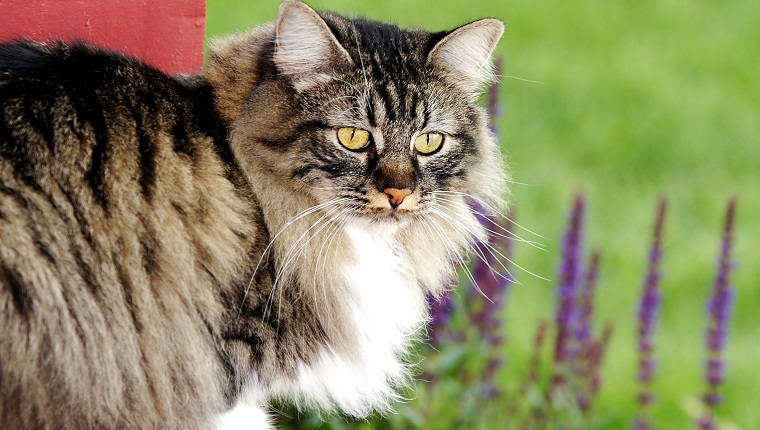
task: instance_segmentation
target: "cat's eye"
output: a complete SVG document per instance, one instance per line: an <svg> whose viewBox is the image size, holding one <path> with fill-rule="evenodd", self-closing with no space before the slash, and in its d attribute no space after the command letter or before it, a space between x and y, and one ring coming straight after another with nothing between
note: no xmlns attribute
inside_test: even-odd
<svg viewBox="0 0 760 430"><path fill-rule="evenodd" d="M344 127L338 129L337 133L338 139L343 146L350 150L357 151L364 149L370 144L370 134L367 130L351 127Z"/></svg>
<svg viewBox="0 0 760 430"><path fill-rule="evenodd" d="M443 142L444 138L443 134L439 133L432 132L430 133L425 133L418 136L414 141L414 147L420 154L429 155L437 151L441 146Z"/></svg>

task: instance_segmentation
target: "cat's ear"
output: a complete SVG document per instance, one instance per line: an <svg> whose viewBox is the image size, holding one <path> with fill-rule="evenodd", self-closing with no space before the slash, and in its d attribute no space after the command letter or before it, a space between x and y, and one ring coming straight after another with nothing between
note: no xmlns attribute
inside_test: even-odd
<svg viewBox="0 0 760 430"><path fill-rule="evenodd" d="M331 72L351 65L352 61L348 53L341 45L323 19L312 9L301 1L293 0L285 0L280 7L276 27L276 42L274 56L274 61L279 71L290 80L296 90L301 90L329 80Z"/></svg>
<svg viewBox="0 0 760 430"><path fill-rule="evenodd" d="M458 28L447 35L433 47L428 56L428 64L441 70L466 91L473 94L477 93L479 88L493 79L493 72L490 58L496 46L504 31L504 25L500 20L488 18L473 22Z"/></svg>

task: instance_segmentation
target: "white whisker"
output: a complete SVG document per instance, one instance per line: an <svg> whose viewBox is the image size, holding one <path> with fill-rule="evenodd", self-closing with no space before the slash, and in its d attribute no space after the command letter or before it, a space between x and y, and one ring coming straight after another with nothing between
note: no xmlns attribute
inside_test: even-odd
<svg viewBox="0 0 760 430"><path fill-rule="evenodd" d="M484 177L492 180L496 182L503 182L512 185L528 186L532 187L536 185L533 184L525 183L516 181L509 178L505 176L495 176L487 174L483 172L478 172L478 176Z"/></svg>
<svg viewBox="0 0 760 430"><path fill-rule="evenodd" d="M286 253L282 258L282 262L276 274L270 297L271 300L273 293L277 290L278 284L280 287L279 296L281 301L282 291L282 278L287 274L287 270L290 265L302 252L318 233L328 225L329 221L322 223L324 220L329 219L331 213L335 212L340 207L332 207L326 212L298 237ZM321 223L323 224L312 234L308 234ZM278 322L280 315L280 310L278 305ZM268 305L264 313L265 316L269 307ZM296 249L299 244L302 245ZM268 304L272 301L270 300Z"/></svg>
<svg viewBox="0 0 760 430"><path fill-rule="evenodd" d="M544 82L540 81L532 80L511 75L496 75L497 78L502 79L500 78L514 79L520 81L529 83L533 83L542 85L546 85Z"/></svg>
<svg viewBox="0 0 760 430"><path fill-rule="evenodd" d="M505 256L494 247L486 242L483 242L484 245L496 253L512 265L530 275L542 280L551 282L551 280L537 274L523 267L515 262L509 258ZM460 229L464 229L467 231L465 226L460 222L454 219L450 215L443 213L440 215L451 218L455 225L459 225ZM507 268L500 262L500 263L507 273L513 278L509 281L514 281L514 278ZM450 208L447 208L443 205L438 205L438 207L447 209L456 215L456 211ZM485 263L488 264L488 262L484 260Z"/></svg>
<svg viewBox="0 0 760 430"><path fill-rule="evenodd" d="M490 234L514 241L524 243L542 251L546 251L545 247L540 243L524 239L512 231L504 227L495 221L491 219L491 217L484 213L464 203L449 199L440 196L436 196L437 199L441 201L453 204L471 211L481 216L504 233L501 233L484 225L483 228ZM516 225L510 218L504 217L506 219L510 222Z"/></svg>
<svg viewBox="0 0 760 430"><path fill-rule="evenodd" d="M446 190L440 190L432 192L435 194L447 194L463 196L472 199L476 201L491 211L500 216L511 221L515 226L535 236L546 240L546 238L519 224L515 222L495 208L489 203L483 199L468 193Z"/></svg>
<svg viewBox="0 0 760 430"><path fill-rule="evenodd" d="M318 317L322 320L320 313L320 307L317 301L317 285L318 273L323 254L325 251L329 252L329 248L337 234L343 227L350 217L350 209L346 208L332 218L327 222L333 225L326 235L318 252L314 267L313 284L313 298L315 303L315 307ZM322 292L324 301L327 302L326 290L323 285Z"/></svg>
<svg viewBox="0 0 760 430"><path fill-rule="evenodd" d="M494 254L493 247L486 242L478 242L484 245L494 258L502 267L509 277L494 269L483 252L479 247L472 245L470 247L478 257L490 270L494 277L498 276L509 282L516 282L515 278L498 258ZM438 209L438 207L444 207L441 205L437 205L437 207L433 209L434 213L447 220L453 226L462 232L466 235L472 235L472 232L463 224L449 215Z"/></svg>
<svg viewBox="0 0 760 430"><path fill-rule="evenodd" d="M357 187L339 186L331 186L327 187L314 187L315 189L326 190L346 190L344 189L352 190L356 188Z"/></svg>
<svg viewBox="0 0 760 430"><path fill-rule="evenodd" d="M487 300L492 303L494 302L482 291L475 278L461 255L457 254L451 254L452 258L457 261L474 288L480 294ZM451 241L435 220L431 219L429 215L426 214L421 217L426 222L422 225L428 225L433 227L438 237L445 241L448 241L450 246L449 249L456 249ZM428 229L429 232L434 233L434 232Z"/></svg>
<svg viewBox="0 0 760 430"><path fill-rule="evenodd" d="M250 280L246 287L238 312L238 317L239 317L243 309L252 285L259 268L265 257L270 251L276 239L289 227L300 219L325 207L343 201L350 199L345 198L336 198L306 209L287 222L272 238L259 259L252 273Z"/></svg>
<svg viewBox="0 0 760 430"><path fill-rule="evenodd" d="M488 266L494 277L498 276L509 282L519 284L516 278L504 264L501 260L505 260L510 263L513 264L511 260L500 252L497 248L488 242L482 242L478 241L478 244L484 246L489 253L494 259L494 261L500 265L502 269L508 276L503 275L492 267L490 261L478 253L481 260ZM440 215L449 219L457 226L466 233L469 231L465 225L445 213L441 213ZM450 210L452 214L457 215L457 212L443 205L437 205L438 208ZM474 245L473 250L479 249Z"/></svg>

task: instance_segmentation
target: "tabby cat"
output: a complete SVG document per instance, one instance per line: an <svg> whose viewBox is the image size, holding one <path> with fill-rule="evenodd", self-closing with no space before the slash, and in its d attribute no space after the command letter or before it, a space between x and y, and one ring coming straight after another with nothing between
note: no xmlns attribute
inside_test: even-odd
<svg viewBox="0 0 760 430"><path fill-rule="evenodd" d="M266 402L275 399L358 417L389 410L410 373L404 357L410 342L425 331L427 294L438 294L456 278L456 270L473 242L486 236L471 207L476 201L489 208L498 203L505 181L498 147L488 130L485 110L476 103L480 87L491 79L489 58L504 30L498 19L479 20L449 32L402 30L393 25L315 11L299 1L284 0L276 22L213 43L208 67L198 76L169 76L136 60L81 44L18 42L0 46L0 425L1 429L127 429L270 428Z"/></svg>

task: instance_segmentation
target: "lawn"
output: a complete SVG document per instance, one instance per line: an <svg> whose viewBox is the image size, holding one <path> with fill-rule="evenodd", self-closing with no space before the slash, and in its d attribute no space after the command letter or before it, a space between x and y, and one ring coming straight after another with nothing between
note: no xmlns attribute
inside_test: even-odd
<svg viewBox="0 0 760 430"><path fill-rule="evenodd" d="M503 112L496 120L504 152L516 182L511 189L516 222L543 236L546 252L518 245L514 259L523 267L547 278L556 279L562 235L574 194L581 190L588 200L587 245L602 251L597 303L599 321L613 320L614 331L603 371L604 384L594 409L596 429L626 429L636 413L636 309L643 282L648 247L658 199L666 195L670 204L664 235L662 310L654 354L659 362L652 415L658 429L693 429L691 414L703 388L705 305L714 278L726 200L735 195L738 200L733 280L737 293L727 351L727 379L723 390L725 401L718 411L726 428L760 429L760 249L760 34L758 1L690 2L679 0L641 2L489 0L459 1L386 0L382 2L336 0L308 2L315 7L433 30L447 29L484 16L502 18L507 29L497 53L504 58L500 100ZM514 286L504 311L506 342L503 349L506 365L497 378L506 385L524 373L537 320L551 317L554 310L556 281L548 282L518 270L519 285ZM208 0L207 37L214 37L275 19L279 1Z"/></svg>

